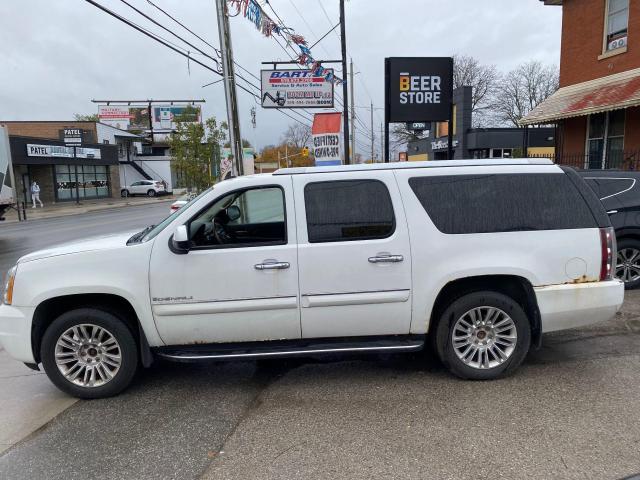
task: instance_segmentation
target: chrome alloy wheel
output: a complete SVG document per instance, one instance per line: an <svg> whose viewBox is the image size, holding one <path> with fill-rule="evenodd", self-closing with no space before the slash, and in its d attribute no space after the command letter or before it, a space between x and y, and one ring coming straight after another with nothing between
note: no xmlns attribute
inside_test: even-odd
<svg viewBox="0 0 640 480"><path fill-rule="evenodd" d="M452 342L454 350L459 359L469 366L478 369L489 369L500 365L510 358L515 349L517 338L517 331L513 319L505 312L499 308L487 306L480 306L472 309L463 314L455 323L452 332Z"/></svg>
<svg viewBox="0 0 640 480"><path fill-rule="evenodd" d="M617 253L617 258L615 270L615 276L619 279L625 282L631 282L640 279L640 250L633 248L622 248Z"/></svg>
<svg viewBox="0 0 640 480"><path fill-rule="evenodd" d="M107 329L91 324L80 324L67 329L58 339L55 348L55 360L59 370L67 380L80 387L99 387L107 383L115 377L121 367L122 359L122 354L120 346L115 337Z"/></svg>

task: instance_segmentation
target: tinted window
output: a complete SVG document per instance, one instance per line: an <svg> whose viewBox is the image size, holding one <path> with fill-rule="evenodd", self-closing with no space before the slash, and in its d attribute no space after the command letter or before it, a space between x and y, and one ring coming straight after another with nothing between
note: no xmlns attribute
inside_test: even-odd
<svg viewBox="0 0 640 480"><path fill-rule="evenodd" d="M393 232L395 227L394 214L391 199L387 188L382 182L375 180L351 180L343 181L316 182L307 184L304 192L309 243L364 240L389 237Z"/></svg>
<svg viewBox="0 0 640 480"><path fill-rule="evenodd" d="M604 199L619 194L632 188L636 180L629 178L585 178L586 183L593 189L600 199Z"/></svg>
<svg viewBox="0 0 640 480"><path fill-rule="evenodd" d="M587 204L565 174L498 174L496 175L473 175L418 177L410 179L410 186L438 229L444 233L456 234L585 228L596 228L597 224Z"/></svg>

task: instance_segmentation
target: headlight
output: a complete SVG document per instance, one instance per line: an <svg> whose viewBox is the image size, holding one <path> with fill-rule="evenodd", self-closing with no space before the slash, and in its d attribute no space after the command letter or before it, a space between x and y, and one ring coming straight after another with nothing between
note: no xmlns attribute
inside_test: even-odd
<svg viewBox="0 0 640 480"><path fill-rule="evenodd" d="M17 266L14 266L7 272L4 285L3 294L3 302L7 305L11 305L12 301L14 285L15 277Z"/></svg>

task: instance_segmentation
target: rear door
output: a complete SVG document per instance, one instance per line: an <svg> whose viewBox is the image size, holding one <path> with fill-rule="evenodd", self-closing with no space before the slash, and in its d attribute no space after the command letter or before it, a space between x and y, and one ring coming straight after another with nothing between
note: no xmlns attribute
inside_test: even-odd
<svg viewBox="0 0 640 480"><path fill-rule="evenodd" d="M299 278L301 299L301 326L303 338L405 334L409 333L411 317L411 269L410 248L407 227L397 186L392 171L377 172L341 172L293 176L298 235Z"/></svg>

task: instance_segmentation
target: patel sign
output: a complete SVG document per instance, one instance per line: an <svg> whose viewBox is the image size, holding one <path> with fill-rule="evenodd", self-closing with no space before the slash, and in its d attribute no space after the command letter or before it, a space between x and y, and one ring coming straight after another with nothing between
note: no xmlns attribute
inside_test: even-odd
<svg viewBox="0 0 640 480"><path fill-rule="evenodd" d="M450 115L453 78L453 59L448 57L440 57L424 58L410 57L404 58L396 57L385 59L386 74L387 114L389 122L418 122L441 121L449 120Z"/></svg>

